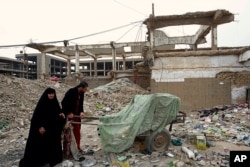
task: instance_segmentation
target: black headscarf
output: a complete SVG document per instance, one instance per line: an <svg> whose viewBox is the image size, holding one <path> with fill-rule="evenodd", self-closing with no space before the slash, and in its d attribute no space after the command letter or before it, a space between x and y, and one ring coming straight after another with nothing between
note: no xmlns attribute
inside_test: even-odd
<svg viewBox="0 0 250 167"><path fill-rule="evenodd" d="M40 98L37 104L32 117L31 122L37 124L41 124L37 126L41 126L45 124L43 123L44 119L48 119L47 118L41 119L45 116L50 113L46 112L53 109L56 114L59 114L61 111L58 100L56 94L55 89L49 87L49 88L46 89ZM53 99L49 99L48 96L48 94L54 93L54 97Z"/></svg>

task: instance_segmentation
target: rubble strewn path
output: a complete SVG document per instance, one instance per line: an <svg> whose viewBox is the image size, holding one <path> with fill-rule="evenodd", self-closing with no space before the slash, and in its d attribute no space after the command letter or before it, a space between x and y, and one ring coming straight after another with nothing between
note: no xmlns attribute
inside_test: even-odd
<svg viewBox="0 0 250 167"><path fill-rule="evenodd" d="M216 167L223 166L228 166L228 155L230 150L246 150L250 151L250 111L246 104L230 105L226 106L215 106L214 108L198 111L188 112L185 123L174 124L171 132L170 132L172 140L169 149L165 152L146 152L144 143L140 141L136 141L130 149L118 154L113 154L105 153L102 149L98 135L97 126L98 120L94 120L83 125L81 131L82 139L81 146L84 151L93 150L94 154L85 156L89 163L94 162L96 167L102 167L110 165L121 165L135 167L162 167L211 166ZM30 120L32 116L34 108L42 92L48 87L53 87L56 91L59 102L63 98L64 94L71 86L61 83L57 83L47 80L30 80L8 76L0 75L0 167L17 167L21 157L22 158L29 130ZM84 109L87 116L98 117L118 112L129 103L132 98L137 94L148 94L149 92L143 89L126 78L124 78L109 83L105 85L89 90L85 95ZM204 150L197 148L194 138L200 135L206 136L206 147ZM186 147L194 153L195 158L190 158L182 151L182 147ZM71 160L74 165L80 167L82 163Z"/></svg>
<svg viewBox="0 0 250 167"><path fill-rule="evenodd" d="M61 101L65 93L71 86L61 83L56 83L49 80L29 80L22 78L18 78L11 76L0 75L0 167L8 167L13 165L17 165L23 154L29 129L30 121L36 104L44 90L48 87L53 87L56 91L58 100ZM84 109L87 116L100 116L117 112L128 104L135 94L144 94L149 92L134 84L129 80L125 78L114 81L95 89L90 89L90 91L85 94L85 102Z"/></svg>

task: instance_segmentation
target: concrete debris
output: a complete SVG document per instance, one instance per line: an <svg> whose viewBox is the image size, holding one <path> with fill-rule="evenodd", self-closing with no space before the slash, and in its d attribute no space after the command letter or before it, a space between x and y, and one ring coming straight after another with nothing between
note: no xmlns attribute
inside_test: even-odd
<svg viewBox="0 0 250 167"><path fill-rule="evenodd" d="M27 137L27 133L29 128L30 122L35 106L44 90L48 87L53 87L56 91L58 100L61 101L66 91L73 86L62 83L55 82L50 80L29 80L22 78L18 78L10 76L0 75L0 147L1 154L0 159L0 167L2 165L6 166L17 165L18 161L15 165L14 161L18 160L22 157ZM112 82L106 85L101 86L94 89L90 89L85 96L85 105L84 107L86 115L99 117L106 114L114 113L119 111L128 104L135 94L145 94L149 92L125 78L123 78ZM88 134L89 139L94 137L90 134Z"/></svg>
<svg viewBox="0 0 250 167"><path fill-rule="evenodd" d="M137 167L141 166L148 167L156 166L163 167L176 167L211 166L215 167L224 166L229 166L230 158L230 151L235 150L250 150L250 111L247 104L231 104L223 106L215 106L214 108L197 111L188 112L184 123L174 124L170 133L172 141L177 141L182 144L170 143L169 149L163 152L150 152L146 150L145 142L135 142L127 151L114 155L111 161L110 155L102 150L96 127L98 120L91 120L92 124L83 124L81 146L86 153L92 150L91 154L83 155L86 159L82 162L78 162L71 159L65 160L56 167L68 167L95 166L100 167L114 165ZM17 166L20 159L23 155L28 133L30 122L34 108L42 92L48 87L52 87L56 90L59 102L63 98L64 94L71 86L64 83L60 83L49 80L26 80L26 79L0 75L0 167ZM129 103L132 98L137 94L148 94L149 92L143 89L128 79L123 78L90 90L85 94L85 104L84 108L87 116L99 117L118 112ZM170 128L167 125L166 129Z"/></svg>
<svg viewBox="0 0 250 167"><path fill-rule="evenodd" d="M110 114L118 112L130 102L134 95L139 94L148 94L148 92L137 85L133 83L133 82L126 78L122 78L111 82L107 84L90 90L86 95L85 109L90 115L97 116L108 114Z"/></svg>

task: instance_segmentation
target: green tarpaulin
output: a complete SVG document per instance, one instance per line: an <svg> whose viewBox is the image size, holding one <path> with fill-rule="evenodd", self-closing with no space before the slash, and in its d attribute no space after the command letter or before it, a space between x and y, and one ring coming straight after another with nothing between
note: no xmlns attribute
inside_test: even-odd
<svg viewBox="0 0 250 167"><path fill-rule="evenodd" d="M133 143L136 136L150 130L155 131L161 131L169 124L175 119L179 111L180 101L179 97L175 96L171 94L163 93L155 93L157 94L143 95L135 95L131 102L119 112L115 114L111 115L107 115L100 118L100 122L98 126L102 147L104 151L109 152L113 152L118 153L123 151L131 147Z"/></svg>

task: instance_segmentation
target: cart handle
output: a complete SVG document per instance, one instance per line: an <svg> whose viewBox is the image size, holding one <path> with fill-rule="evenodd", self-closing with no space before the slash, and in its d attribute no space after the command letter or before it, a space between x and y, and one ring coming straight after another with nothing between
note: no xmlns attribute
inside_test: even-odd
<svg viewBox="0 0 250 167"><path fill-rule="evenodd" d="M86 116L82 119L88 119L99 120L100 117L88 116ZM74 115L74 117L80 118L80 116L78 115Z"/></svg>

